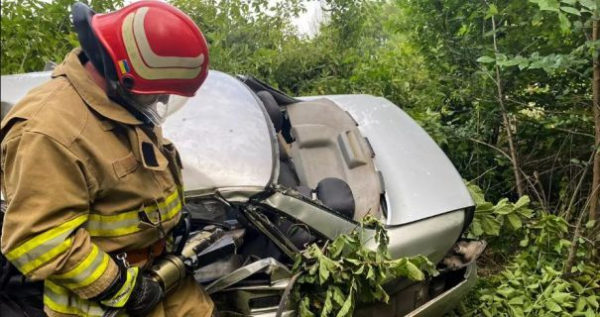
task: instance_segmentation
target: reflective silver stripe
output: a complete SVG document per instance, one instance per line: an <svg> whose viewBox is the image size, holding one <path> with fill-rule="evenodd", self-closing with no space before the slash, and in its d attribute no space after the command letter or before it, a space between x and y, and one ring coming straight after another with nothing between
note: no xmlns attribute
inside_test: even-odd
<svg viewBox="0 0 600 317"><path fill-rule="evenodd" d="M5 254L6 258L14 264L25 274L27 274L64 252L71 246L72 240L68 236L88 219L87 214L83 214L65 222L56 227L38 234Z"/></svg>
<svg viewBox="0 0 600 317"><path fill-rule="evenodd" d="M67 239L76 228L73 228L67 231L66 231L59 235L54 238L45 241L26 253L11 261L14 265L22 270L29 263L33 262L54 249L59 246ZM28 269L27 271L32 271Z"/></svg>
<svg viewBox="0 0 600 317"><path fill-rule="evenodd" d="M164 207L162 208L158 208L160 209L161 219L164 221L174 218L175 214L171 215L168 215L174 210L179 207L179 209L181 204L181 200L178 195L177 198L172 201Z"/></svg>
<svg viewBox="0 0 600 317"><path fill-rule="evenodd" d="M134 210L112 215L108 215L90 214L85 226L90 235L107 237L112 236L118 236L130 234L144 230L138 227L141 221L138 214L138 210ZM175 218L182 206L182 202L177 190L166 198L165 201L144 208L145 213L151 221L158 222L160 212L160 219L164 222Z"/></svg>
<svg viewBox="0 0 600 317"><path fill-rule="evenodd" d="M104 311L100 305L94 302L81 299L80 297L64 288L46 280L45 282L44 295L44 305L56 312L67 314L72 314L80 316L104 316Z"/></svg>
<svg viewBox="0 0 600 317"><path fill-rule="evenodd" d="M137 215L136 211L136 217L131 219L127 219L119 221L114 222L102 221L101 219L97 220L90 220L86 225L86 229L91 231L96 230L114 230L120 228L127 227L136 226L140 223L140 219Z"/></svg>
<svg viewBox="0 0 600 317"><path fill-rule="evenodd" d="M97 280L105 271L108 265L103 262L108 262L108 255L100 250L97 246L92 245L92 250L84 260L77 264L77 266L67 273L59 275L55 275L51 277L53 281L59 281L60 284L71 289L75 289L87 286Z"/></svg>

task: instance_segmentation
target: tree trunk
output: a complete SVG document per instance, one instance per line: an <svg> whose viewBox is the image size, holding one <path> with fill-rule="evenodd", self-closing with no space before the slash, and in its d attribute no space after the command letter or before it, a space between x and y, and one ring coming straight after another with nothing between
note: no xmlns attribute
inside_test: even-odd
<svg viewBox="0 0 600 317"><path fill-rule="evenodd" d="M504 104L503 86L502 85L499 66L495 64L497 90L498 94L498 99L501 110L503 122L506 132L509 145L510 154L515 178L517 192L520 197L524 195L524 187L521 176L519 162L516 148L514 142L514 138L512 130L512 125ZM493 40L494 48L494 52L498 54L496 35L496 28L494 15L492 16Z"/></svg>
<svg viewBox="0 0 600 317"><path fill-rule="evenodd" d="M599 200L600 196L600 155L598 151L600 148L600 53L597 49L593 57L593 81L592 85L593 101L593 112L595 120L595 148L594 146L595 156L593 162L593 175L590 199L589 219L592 220L598 219L599 213L598 209L600 204ZM594 15L592 41L597 41L600 37L600 27L598 11L597 9Z"/></svg>

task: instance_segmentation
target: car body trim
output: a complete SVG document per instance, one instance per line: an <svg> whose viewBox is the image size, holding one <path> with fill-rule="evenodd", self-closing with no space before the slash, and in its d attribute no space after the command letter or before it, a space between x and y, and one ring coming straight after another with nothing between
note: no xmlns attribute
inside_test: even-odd
<svg viewBox="0 0 600 317"><path fill-rule="evenodd" d="M307 225L324 236L332 240L339 236L340 234L349 232L357 227L357 223L343 218L331 212L298 198L290 196L280 192L276 192L261 203L271 207ZM334 227L332 224L336 224Z"/></svg>
<svg viewBox="0 0 600 317"><path fill-rule="evenodd" d="M423 305L409 313L406 317L433 317L442 316L451 309L469 292L476 282L477 276L477 267L475 263L468 266L465 272L465 279L461 282L438 296L430 300Z"/></svg>

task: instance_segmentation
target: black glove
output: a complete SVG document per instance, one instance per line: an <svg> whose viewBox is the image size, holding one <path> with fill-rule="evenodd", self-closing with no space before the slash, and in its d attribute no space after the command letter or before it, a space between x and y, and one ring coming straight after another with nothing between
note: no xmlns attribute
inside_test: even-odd
<svg viewBox="0 0 600 317"><path fill-rule="evenodd" d="M133 290L128 301L126 303L124 307L127 313L131 316L148 316L155 307L163 298L163 291L160 285L156 281L149 277L142 274L139 274Z"/></svg>
<svg viewBox="0 0 600 317"><path fill-rule="evenodd" d="M109 287L99 295L91 299L99 302L115 314L119 311L124 310L131 316L147 316L163 298L163 291L160 285L155 281L149 277L142 274L137 267L129 268L120 267L119 273L117 277ZM109 313L109 316L114 315Z"/></svg>

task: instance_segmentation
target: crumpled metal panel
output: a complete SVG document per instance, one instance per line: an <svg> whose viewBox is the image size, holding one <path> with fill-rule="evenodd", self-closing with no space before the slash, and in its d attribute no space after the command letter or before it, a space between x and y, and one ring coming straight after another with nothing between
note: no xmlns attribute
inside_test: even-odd
<svg viewBox="0 0 600 317"><path fill-rule="evenodd" d="M343 109L349 112L358 123L360 132L368 138L375 153L375 165L383 174L388 205L387 225L400 225L475 205L461 177L454 166L434 140L411 118L402 110L387 99L368 95L335 95L337 96L323 96L333 101Z"/></svg>
<svg viewBox="0 0 600 317"><path fill-rule="evenodd" d="M281 192L276 192L261 202L303 223L328 238L333 240L343 233L347 233L356 228L357 223L347 219L342 218L341 216L325 210L313 204L304 201L300 199Z"/></svg>
<svg viewBox="0 0 600 317"><path fill-rule="evenodd" d="M271 276L271 281L273 282L291 277L291 273L285 265L272 258L265 258L252 263L240 268L237 270L219 279L206 287L205 290L210 294L218 292L223 290L245 279L258 272L265 272Z"/></svg>

